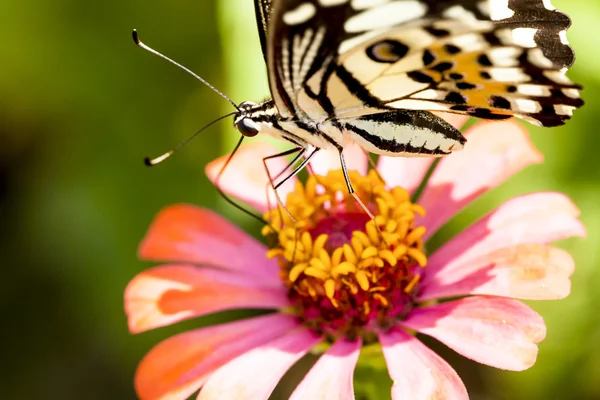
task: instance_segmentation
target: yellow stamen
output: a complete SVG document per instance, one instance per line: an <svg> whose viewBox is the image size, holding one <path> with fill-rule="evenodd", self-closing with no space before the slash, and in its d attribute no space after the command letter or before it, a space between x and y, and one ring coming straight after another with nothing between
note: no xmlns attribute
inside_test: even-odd
<svg viewBox="0 0 600 400"><path fill-rule="evenodd" d="M398 226L398 222L395 220L391 219L387 221L385 228L386 231L391 233L396 231L396 230Z"/></svg>
<svg viewBox="0 0 600 400"><path fill-rule="evenodd" d="M352 233L354 238L355 236L361 242L363 246L368 247L371 243L371 241L365 232L359 231L355 231Z"/></svg>
<svg viewBox="0 0 600 400"><path fill-rule="evenodd" d="M369 221L366 225L366 230L370 240L374 243L378 243L380 240L380 232L378 231L374 221Z"/></svg>
<svg viewBox="0 0 600 400"><path fill-rule="evenodd" d="M425 255L422 251L419 250L414 248L410 248L409 250L408 248L407 254L415 260L421 267L425 267L427 263L427 259Z"/></svg>
<svg viewBox="0 0 600 400"><path fill-rule="evenodd" d="M381 224L381 220L377 220L377 218L381 217L381 219L385 219L385 218L389 213L389 204L391 203L381 198L377 198L376 201L379 211L380 215L376 217L376 222L377 224Z"/></svg>
<svg viewBox="0 0 600 400"><path fill-rule="evenodd" d="M420 226L411 231L407 236L405 240L405 241L408 245L412 245L413 244L423 236L426 231L426 227Z"/></svg>
<svg viewBox="0 0 600 400"><path fill-rule="evenodd" d="M342 257L343 255L344 257L344 251L342 247L339 247L334 250L332 255L331 258L331 262L334 267L340 264Z"/></svg>
<svg viewBox="0 0 600 400"><path fill-rule="evenodd" d="M366 274L363 270L361 270L356 272L355 276L357 281L359 285L362 290L367 291L369 288L370 284Z"/></svg>
<svg viewBox="0 0 600 400"><path fill-rule="evenodd" d="M380 294L379 293L375 293L373 296L373 298L379 300L383 306L387 306L389 304L387 299Z"/></svg>
<svg viewBox="0 0 600 400"><path fill-rule="evenodd" d="M346 261L341 263L332 269L332 275L335 277L342 275L349 275L347 274L352 273L356 272L356 267L355 265L351 263Z"/></svg>
<svg viewBox="0 0 600 400"><path fill-rule="evenodd" d="M324 176L310 176L305 185L297 182L295 191L287 195L286 211L274 209L264 215L270 224L262 229L262 233L276 239L278 244L267 252L267 257L278 259L292 303L300 316L310 316L311 326L327 324L330 318L351 318L350 322L337 321L331 325L341 329L367 327L374 318L389 324L390 313L399 313L402 309L402 302L411 299L420 278L414 269L415 263L423 267L428 263L423 248L424 227L415 225L415 218L425 212L422 206L410 203L410 194L402 188L387 189L374 170L363 176L350 170L350 177L356 192L374 218L370 220L348 191L341 171L333 171Z"/></svg>
<svg viewBox="0 0 600 400"><path fill-rule="evenodd" d="M424 216L426 212L425 213L425 209L421 206L417 204L413 204L411 208L414 213L420 215L420 216Z"/></svg>
<svg viewBox="0 0 600 400"><path fill-rule="evenodd" d="M360 240L355 237L352 237L351 240L352 247L354 251L355 254L358 255L362 254L364 250L364 246L362 244Z"/></svg>
<svg viewBox="0 0 600 400"><path fill-rule="evenodd" d="M397 234L401 236L399 237L406 237L410 228L410 223L406 221L401 220L401 222L399 222L399 226L396 231Z"/></svg>
<svg viewBox="0 0 600 400"><path fill-rule="evenodd" d="M352 248L348 244L344 244L343 246L343 250L344 256L348 262L350 262L354 264L357 262L357 258Z"/></svg>
<svg viewBox="0 0 600 400"><path fill-rule="evenodd" d="M331 259L329 254L325 249L321 248L318 255L321 262L325 267L327 270L331 269Z"/></svg>
<svg viewBox="0 0 600 400"><path fill-rule="evenodd" d="M356 295L358 292L358 286L351 281L346 278L342 278L341 280L344 285L348 287L353 295Z"/></svg>
<svg viewBox="0 0 600 400"><path fill-rule="evenodd" d="M386 261L392 266L395 266L397 263L397 259L394 255L393 252L388 249L384 249L379 251L379 257L380 257Z"/></svg>
<svg viewBox="0 0 600 400"><path fill-rule="evenodd" d="M326 296L330 299L334 299L333 298L335 294L335 281L332 279L327 279L324 284Z"/></svg>
<svg viewBox="0 0 600 400"><path fill-rule="evenodd" d="M404 289L404 292L408 294L408 293L412 292L412 291L420 279L420 275L414 275L410 282L408 283Z"/></svg>
<svg viewBox="0 0 600 400"><path fill-rule="evenodd" d="M370 314L371 310L370 305L368 301L364 301L363 304L363 314L366 315Z"/></svg>
<svg viewBox="0 0 600 400"><path fill-rule="evenodd" d="M315 256L318 256L320 252L323 248L328 238L328 235L324 234L320 234L322 235L319 235L315 241L314 241L312 254Z"/></svg>
<svg viewBox="0 0 600 400"><path fill-rule="evenodd" d="M326 266L320 259L316 258L312 258L309 263L311 267L313 267L319 269L323 271L327 271L328 269Z"/></svg>
<svg viewBox="0 0 600 400"><path fill-rule="evenodd" d="M404 245L405 244L400 244L395 250L394 248L393 255L398 259L399 259L405 255L408 251L408 246Z"/></svg>
<svg viewBox="0 0 600 400"><path fill-rule="evenodd" d="M267 258L271 259L279 256L283 254L282 250L278 248L272 248L274 249L269 249L267 252Z"/></svg>
<svg viewBox="0 0 600 400"><path fill-rule="evenodd" d="M361 255L361 259L364 259L376 256L378 253L378 252L377 248L373 246L369 246L363 251Z"/></svg>
<svg viewBox="0 0 600 400"><path fill-rule="evenodd" d="M313 252L312 251L312 247L313 243L310 233L306 231L302 233L301 240L303 246L305 251L309 253Z"/></svg>
<svg viewBox="0 0 600 400"><path fill-rule="evenodd" d="M319 268L313 267L309 267L304 270L304 274L311 277L318 278L322 280L323 280L329 277L328 273Z"/></svg>
<svg viewBox="0 0 600 400"><path fill-rule="evenodd" d="M291 282L295 282L297 280L301 273L305 271L305 270L308 266L308 264L304 263L300 263L302 264L297 264L291 268L290 272L289 273L288 278Z"/></svg>

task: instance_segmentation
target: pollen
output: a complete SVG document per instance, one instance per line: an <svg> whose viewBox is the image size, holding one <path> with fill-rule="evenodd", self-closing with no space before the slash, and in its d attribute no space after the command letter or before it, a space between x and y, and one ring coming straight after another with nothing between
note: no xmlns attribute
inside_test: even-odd
<svg viewBox="0 0 600 400"><path fill-rule="evenodd" d="M311 175L305 184L297 183L294 191L288 194L285 208L274 208L264 215L269 224L262 229L263 235L274 240L267 256L278 260L281 270L281 278L288 289L288 295L295 311L307 326L335 337L349 337L364 336L403 317L413 304L422 268L428 264L423 247L423 239L426 229L415 224L415 219L426 212L420 205L411 203L409 193L401 187L388 188L374 169L365 176L350 170L350 178L358 196L373 215L373 220L347 191L342 171L331 171L325 176Z"/></svg>

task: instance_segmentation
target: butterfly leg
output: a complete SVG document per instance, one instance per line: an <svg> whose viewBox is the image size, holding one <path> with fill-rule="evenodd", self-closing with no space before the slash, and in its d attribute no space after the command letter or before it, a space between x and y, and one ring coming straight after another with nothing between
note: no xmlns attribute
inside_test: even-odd
<svg viewBox="0 0 600 400"><path fill-rule="evenodd" d="M343 148L338 147L339 157L342 170L345 182L348 190L355 200L367 214L371 219L372 221L375 217L366 206L358 196L355 192L350 179L347 169L345 160L343 154Z"/></svg>
<svg viewBox="0 0 600 400"><path fill-rule="evenodd" d="M294 148L272 155L263 158L263 164L269 181L266 186L266 195L267 201L270 205L268 191L269 187L274 189L275 185L275 180L279 179L282 175L294 165L295 165L301 156L305 154L307 148L299 147L294 147ZM297 153L291 162L287 164L285 168L280 171L273 177L267 165L267 161L269 160L287 156ZM280 208L286 208L285 207L279 195L276 190L274 190L277 203Z"/></svg>
<svg viewBox="0 0 600 400"><path fill-rule="evenodd" d="M277 184L273 184L274 180L270 179L272 186L280 206L287 214L290 219L295 223L296 219L291 214L287 208L282 203L277 191L282 185L295 176L306 167L308 166L310 161L321 148L314 148L297 167ZM276 177L276 179L295 164L300 157L308 151L308 147L299 147L294 149L288 150L289 154L293 154L293 150L300 151L294 158ZM298 243L300 234L297 229L295 235L297 240L294 242ZM293 256L292 258L294 261L297 248L295 245L293 252ZM276 155L270 157L274 158ZM265 163L265 169L266 167L266 161Z"/></svg>
<svg viewBox="0 0 600 400"><path fill-rule="evenodd" d="M316 155L320 148L314 148L304 160L289 174L279 182L273 185L273 189L278 200L278 204L283 204L281 200L278 195L277 189L278 189L290 179L294 177L307 166L311 159ZM283 207L286 212L292 221L296 221L294 217L290 214L287 208ZM307 148L303 148L303 151L306 152Z"/></svg>
<svg viewBox="0 0 600 400"><path fill-rule="evenodd" d="M304 160L288 175L281 181L274 186L274 189L278 189L280 187L290 179L294 177L305 168L310 161L317 153L317 152L321 150L320 148L314 148Z"/></svg>

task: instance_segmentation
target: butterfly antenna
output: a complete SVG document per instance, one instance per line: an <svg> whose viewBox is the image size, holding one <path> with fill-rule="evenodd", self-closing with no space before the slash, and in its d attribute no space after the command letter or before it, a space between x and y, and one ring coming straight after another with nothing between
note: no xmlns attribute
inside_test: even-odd
<svg viewBox="0 0 600 400"><path fill-rule="evenodd" d="M148 166L153 166L158 164L162 162L168 158L205 130L214 124L222 120L235 114L235 112L233 112L222 116L211 122L183 141L172 150L158 157L151 159L148 157L144 158L144 163Z"/></svg>
<svg viewBox="0 0 600 400"><path fill-rule="evenodd" d="M238 106L227 96L216 88L211 84L201 77L193 72L189 69L166 56L151 48L145 44L141 41L135 28L132 32L132 36L135 44L139 47L169 62L183 70L191 75L208 87L232 104L235 109L239 110Z"/></svg>

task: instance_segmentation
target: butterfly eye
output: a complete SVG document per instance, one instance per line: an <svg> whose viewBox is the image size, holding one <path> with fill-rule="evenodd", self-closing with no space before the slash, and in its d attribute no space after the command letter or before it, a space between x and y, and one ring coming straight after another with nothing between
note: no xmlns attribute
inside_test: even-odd
<svg viewBox="0 0 600 400"><path fill-rule="evenodd" d="M237 128L243 136L248 137L253 137L255 136L259 133L260 129L259 125L250 119L248 118L242 118L237 124Z"/></svg>

